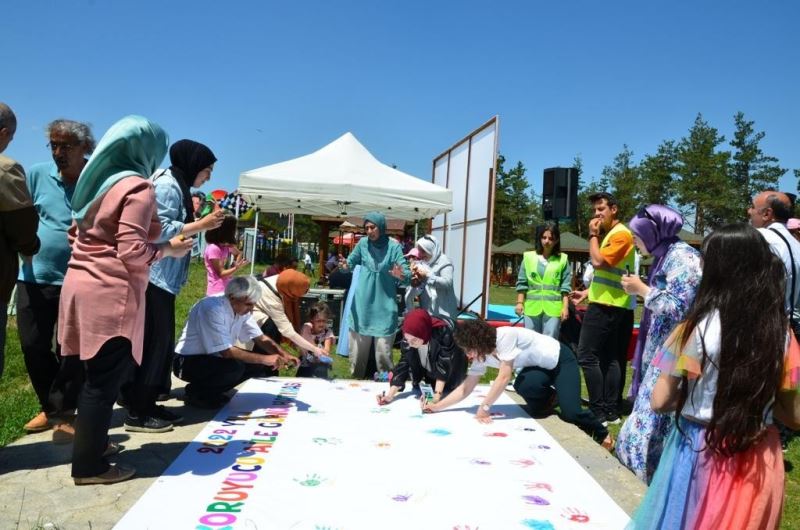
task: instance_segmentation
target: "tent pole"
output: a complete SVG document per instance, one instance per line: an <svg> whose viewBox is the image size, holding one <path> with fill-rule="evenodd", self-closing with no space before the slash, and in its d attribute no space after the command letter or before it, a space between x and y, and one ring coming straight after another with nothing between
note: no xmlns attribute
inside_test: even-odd
<svg viewBox="0 0 800 530"><path fill-rule="evenodd" d="M256 252L258 231L258 221L260 208L257 207L255 213L254 237L252 254L251 259L250 275L254 275L254 271Z"/></svg>

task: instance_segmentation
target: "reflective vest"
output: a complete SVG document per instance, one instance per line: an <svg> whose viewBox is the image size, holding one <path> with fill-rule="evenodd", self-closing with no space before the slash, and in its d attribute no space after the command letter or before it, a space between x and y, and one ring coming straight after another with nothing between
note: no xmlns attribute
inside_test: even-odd
<svg viewBox="0 0 800 530"><path fill-rule="evenodd" d="M630 248L622 260L615 267L607 264L595 268L594 275L589 290L588 298L590 303L598 303L610 306L625 308L630 308L631 296L625 293L621 285L621 277L629 271L634 272L635 260L634 246L632 242ZM627 232L632 237L630 230L621 223L617 223L602 240L601 248L607 245L609 238L614 234L621 231Z"/></svg>
<svg viewBox="0 0 800 530"><path fill-rule="evenodd" d="M544 275L540 276L538 272L539 266L539 258L535 251L524 252L523 264L525 269L528 285L524 307L524 313L529 316L537 316L543 314L552 317L560 316L562 307L562 295L560 289L563 272L568 265L567 253L561 252L559 257L551 256L546 263Z"/></svg>

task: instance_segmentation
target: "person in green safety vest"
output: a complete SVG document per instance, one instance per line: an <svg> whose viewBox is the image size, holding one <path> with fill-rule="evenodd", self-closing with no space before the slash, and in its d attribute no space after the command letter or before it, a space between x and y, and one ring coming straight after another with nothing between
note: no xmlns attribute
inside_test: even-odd
<svg viewBox="0 0 800 530"><path fill-rule="evenodd" d="M539 235L536 239L536 251L525 252L516 283L517 299L515 311L518 316L524 316L525 327L557 339L559 338L561 322L569 317L569 294L571 290L572 274L567 254L560 251L560 231L557 223L549 222L537 229Z"/></svg>
<svg viewBox="0 0 800 530"><path fill-rule="evenodd" d="M631 296L624 291L621 282L622 276L630 274L635 268L635 253L632 232L618 220L619 208L616 199L610 193L602 192L589 196L595 214L588 224L590 256L595 271L588 290L589 305L583 319L577 353L579 363L582 369L589 396L589 406L593 413L607 423L618 423L625 369L627 362L627 347L633 327L633 312L631 308Z"/></svg>

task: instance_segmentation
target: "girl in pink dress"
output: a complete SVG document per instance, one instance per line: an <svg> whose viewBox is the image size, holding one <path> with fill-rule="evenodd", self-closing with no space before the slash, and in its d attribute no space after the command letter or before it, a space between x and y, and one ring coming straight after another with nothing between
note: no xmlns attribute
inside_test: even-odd
<svg viewBox="0 0 800 530"><path fill-rule="evenodd" d="M86 378L79 400L74 439L72 474L76 485L114 483L130 478L136 472L131 466L110 465L105 457L120 449L107 441L113 405L121 385L134 365L141 363L144 316L144 294L151 264L162 257L180 257L191 249L192 241L176 238L159 246L152 243L160 234L154 191L148 177L156 169L166 153L168 136L159 126L140 116L127 116L112 126L102 139L81 173L72 200L74 223L70 231L72 251L61 294L58 329L62 355L78 355L82 361Z"/></svg>
<svg viewBox="0 0 800 530"><path fill-rule="evenodd" d="M206 232L205 237L207 245L204 252L204 262L207 273L207 296L224 293L225 287L238 270L244 267L249 263L236 246L236 234L237 220L234 214L227 213L221 225L215 229ZM234 255L234 261L231 267L226 268L225 265L230 255Z"/></svg>

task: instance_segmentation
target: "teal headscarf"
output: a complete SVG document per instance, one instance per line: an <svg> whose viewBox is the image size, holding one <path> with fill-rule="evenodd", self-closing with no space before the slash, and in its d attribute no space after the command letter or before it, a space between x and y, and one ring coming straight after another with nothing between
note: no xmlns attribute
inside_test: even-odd
<svg viewBox="0 0 800 530"><path fill-rule="evenodd" d="M158 125L141 116L131 115L123 118L114 124L104 135L80 175L71 202L74 218L79 224L93 202L121 179L136 175L147 178L156 170L167 153L168 139L166 132Z"/></svg>
<svg viewBox="0 0 800 530"><path fill-rule="evenodd" d="M380 248L385 246L388 242L388 236L386 233L386 223L385 216L379 212L369 212L364 217L364 222L370 222L376 225L379 231L380 235L377 241L369 241L369 244Z"/></svg>

